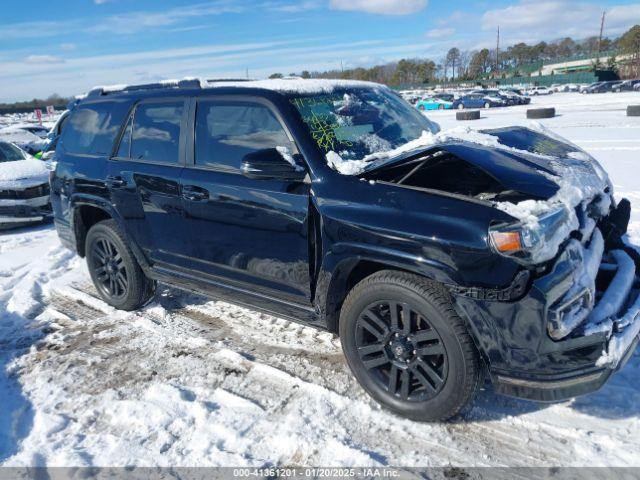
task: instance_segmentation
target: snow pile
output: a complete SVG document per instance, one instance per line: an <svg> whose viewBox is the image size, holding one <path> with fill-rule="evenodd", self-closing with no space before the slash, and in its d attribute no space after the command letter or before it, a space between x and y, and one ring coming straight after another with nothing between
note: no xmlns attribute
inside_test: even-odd
<svg viewBox="0 0 640 480"><path fill-rule="evenodd" d="M596 214L603 216L607 214L611 205L611 196L604 193L609 184L608 178L599 165L581 152L572 153L565 159L557 159L551 162L551 166L555 173L550 179L558 185L559 189L554 196L547 200L527 200L516 204L509 202L496 202L496 207L519 220L526 229L542 237L543 242L539 244L537 249L532 258L534 263L544 262L554 257L557 253L561 244L565 241L569 233L579 228L580 222L578 218L577 207L584 202L597 201L593 204L597 210ZM547 231L541 225L541 219L545 216L557 211L562 209L567 220L555 230Z"/></svg>
<svg viewBox="0 0 640 480"><path fill-rule="evenodd" d="M603 352L602 356L598 360L596 365L600 367L606 366L611 368L615 368L623 358L634 341L640 334L640 295L622 319L618 323L628 326L619 334L615 335L610 339L607 351Z"/></svg>
<svg viewBox="0 0 640 480"><path fill-rule="evenodd" d="M28 131L18 127L12 126L0 129L0 140L13 143L23 148L38 150L42 149L47 145L47 141Z"/></svg>
<svg viewBox="0 0 640 480"><path fill-rule="evenodd" d="M49 174L45 162L31 158L30 157L29 159L9 162L4 162L0 163L0 189L8 189L15 190L28 188L34 186L40 185L44 183L48 183Z"/></svg>

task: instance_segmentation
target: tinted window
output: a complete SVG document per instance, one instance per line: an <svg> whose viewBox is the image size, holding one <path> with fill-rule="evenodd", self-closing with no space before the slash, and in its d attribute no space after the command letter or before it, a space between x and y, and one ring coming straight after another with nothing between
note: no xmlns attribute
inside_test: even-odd
<svg viewBox="0 0 640 480"><path fill-rule="evenodd" d="M279 147L285 147L289 148L291 143L281 125L272 112L266 107L260 104L245 102L238 102L200 101L197 106L195 148L195 163L199 165L240 168L243 156L259 150Z"/></svg>
<svg viewBox="0 0 640 480"><path fill-rule="evenodd" d="M120 125L112 123L112 112L114 103L105 103L88 105L77 108L70 116L64 131L61 143L66 151L73 153L82 154L109 155Z"/></svg>
<svg viewBox="0 0 640 480"><path fill-rule="evenodd" d="M152 104L148 103L142 104L137 107L135 112L131 144L131 159L174 163L179 163L179 149L180 129L183 112L183 101Z"/></svg>

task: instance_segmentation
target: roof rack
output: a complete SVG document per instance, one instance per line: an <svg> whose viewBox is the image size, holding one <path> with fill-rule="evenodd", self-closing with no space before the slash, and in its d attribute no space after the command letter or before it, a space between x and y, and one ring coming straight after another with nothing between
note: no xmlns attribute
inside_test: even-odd
<svg viewBox="0 0 640 480"><path fill-rule="evenodd" d="M251 81L251 79L241 78L221 78L217 79L207 79L206 82L209 83L215 83L234 82L247 82Z"/></svg>
<svg viewBox="0 0 640 480"><path fill-rule="evenodd" d="M106 86L93 88L87 95L87 98L93 98L117 93L163 89L171 89L175 88L182 89L197 89L202 88L201 79L187 78L189 79L175 80L170 80L145 84L113 86Z"/></svg>

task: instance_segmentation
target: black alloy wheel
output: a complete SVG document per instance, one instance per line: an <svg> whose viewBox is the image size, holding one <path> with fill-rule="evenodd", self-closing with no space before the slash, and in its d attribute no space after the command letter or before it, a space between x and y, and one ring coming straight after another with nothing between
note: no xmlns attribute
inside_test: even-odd
<svg viewBox="0 0 640 480"><path fill-rule="evenodd" d="M456 415L473 400L484 375L482 360L464 321L456 312L449 292L441 285L418 275L390 270L383 270L366 277L352 288L342 305L339 323L339 332L342 346L348 365L361 386L382 406L404 417L420 421L433 421L447 419Z"/></svg>
<svg viewBox="0 0 640 480"><path fill-rule="evenodd" d="M98 287L105 294L115 299L123 298L127 292L129 284L126 266L121 255L116 246L113 242L106 238L99 238L93 245L91 253L90 251L92 266L98 280Z"/></svg>
<svg viewBox="0 0 640 480"><path fill-rule="evenodd" d="M146 276L136 259L132 251L128 240L119 228L116 222L110 219L97 223L90 228L85 241L86 259L90 275L99 294L106 303L118 309L129 311L138 309L152 298L155 290L155 282Z"/></svg>
<svg viewBox="0 0 640 480"><path fill-rule="evenodd" d="M369 372L381 388L405 401L423 401L431 399L442 389L447 376L448 362L446 351L439 335L424 316L409 304L389 301L369 305L360 315L356 324L356 344L360 358Z"/></svg>

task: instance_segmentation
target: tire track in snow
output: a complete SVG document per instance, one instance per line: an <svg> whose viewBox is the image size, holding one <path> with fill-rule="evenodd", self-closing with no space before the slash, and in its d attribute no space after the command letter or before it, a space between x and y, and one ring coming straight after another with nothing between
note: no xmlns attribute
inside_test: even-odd
<svg viewBox="0 0 640 480"><path fill-rule="evenodd" d="M333 412L335 419L345 430L345 437L357 448L373 452L384 452L384 458L398 458L405 454L404 439L410 434L416 453L410 455L415 463L418 458L437 465L444 461L462 465L472 457L477 464L554 464L562 461L557 452L567 447L549 433L543 431L544 444L533 445L528 433L533 426L523 421L515 428L498 420L490 420L491 415L473 423L455 423L440 425L423 425L403 420L379 409L358 386L348 370L337 342L330 334L309 329L264 315L258 315L239 307L198 298L195 303L188 303L194 296L177 294L164 299L171 309L153 305L138 314L128 315L122 321L142 321L153 336L165 335L206 340L206 350L217 359L217 367L223 369L224 376L217 386L261 406L273 423L277 417L299 415L313 396L330 397L330 405L346 404L350 407ZM110 307L87 309L85 302L77 305L78 299L90 299L87 303L100 302L90 284L82 284L64 289L65 295L52 301L52 306L59 312L72 318L103 318ZM192 354L179 348L174 354L188 356ZM504 463L501 452L509 450L508 462ZM366 425L366 428L350 428L345 425ZM123 355L114 350L112 359Z"/></svg>

